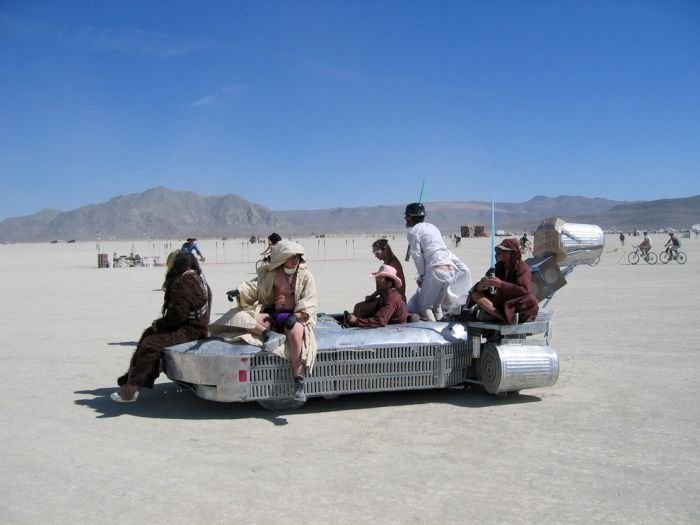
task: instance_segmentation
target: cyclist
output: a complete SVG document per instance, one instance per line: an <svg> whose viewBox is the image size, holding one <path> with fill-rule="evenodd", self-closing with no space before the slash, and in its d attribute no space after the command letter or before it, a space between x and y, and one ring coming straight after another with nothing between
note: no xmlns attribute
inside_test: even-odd
<svg viewBox="0 0 700 525"><path fill-rule="evenodd" d="M527 251L531 251L531 244L526 231L520 239L519 238L520 249L521 253L526 253Z"/></svg>
<svg viewBox="0 0 700 525"><path fill-rule="evenodd" d="M187 238L185 242L180 249L180 252L192 253L196 253L199 257L200 262L204 262L205 258L201 251L196 243L197 238Z"/></svg>
<svg viewBox="0 0 700 525"><path fill-rule="evenodd" d="M652 247L652 242L650 238L648 236L647 231L643 231L644 240L639 244L639 248L642 253L643 253L644 257L648 257L647 256Z"/></svg>
<svg viewBox="0 0 700 525"><path fill-rule="evenodd" d="M273 246L277 245L282 239L280 235L276 233L273 233L268 236L268 246L264 251L259 254L263 256L263 260L265 263L269 263L271 259L270 254L272 250Z"/></svg>
<svg viewBox="0 0 700 525"><path fill-rule="evenodd" d="M681 246L681 242L680 241L674 232L669 232L669 238L665 245L666 249L666 253L671 257L675 259L677 255L677 253Z"/></svg>

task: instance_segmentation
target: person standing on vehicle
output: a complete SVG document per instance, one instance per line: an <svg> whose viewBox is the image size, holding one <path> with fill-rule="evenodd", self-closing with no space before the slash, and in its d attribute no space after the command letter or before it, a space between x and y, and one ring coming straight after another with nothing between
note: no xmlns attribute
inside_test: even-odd
<svg viewBox="0 0 700 525"><path fill-rule="evenodd" d="M194 255L186 252L179 252L174 258L172 269L167 273L162 313L162 317L154 321L143 333L132 356L127 373L118 378L119 391L111 394L111 399L118 402L132 402L137 400L139 391L143 387L152 388L155 380L160 374L161 357L165 347L192 341L207 337L211 306L211 291Z"/></svg>
<svg viewBox="0 0 700 525"><path fill-rule="evenodd" d="M196 238L188 238L179 251L189 253L195 253L199 255L200 262L205 262L205 258L196 243Z"/></svg>
<svg viewBox="0 0 700 525"><path fill-rule="evenodd" d="M425 206L421 203L411 203L406 206L404 218L406 223L409 250L417 271L417 283L419 288L408 303L409 312L418 314L422 320L434 321L442 319L442 311L441 304L450 285L456 279L456 270L452 260L453 255L447 247L438 228L432 224L425 222Z"/></svg>
<svg viewBox="0 0 700 525"><path fill-rule="evenodd" d="M395 268L387 264L383 264L378 271L370 274L375 278L376 288L379 295L378 302L378 307L372 314L364 316L360 316L353 314L346 315L347 325L365 328L370 328L381 327L391 324L399 324L407 322L409 314L405 301L398 290L403 284L401 280L398 276Z"/></svg>

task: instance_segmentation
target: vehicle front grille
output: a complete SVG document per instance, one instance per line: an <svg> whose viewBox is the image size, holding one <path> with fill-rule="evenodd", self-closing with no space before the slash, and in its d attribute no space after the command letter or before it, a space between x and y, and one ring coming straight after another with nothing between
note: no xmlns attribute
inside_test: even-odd
<svg viewBox="0 0 700 525"><path fill-rule="evenodd" d="M313 374L306 378L305 389L308 396L315 396L442 387L462 382L469 360L466 342L462 341L447 345L414 345L351 349L322 350L318 352ZM292 394L293 381L290 363L276 355L262 353L251 356L250 373L250 399L288 397Z"/></svg>

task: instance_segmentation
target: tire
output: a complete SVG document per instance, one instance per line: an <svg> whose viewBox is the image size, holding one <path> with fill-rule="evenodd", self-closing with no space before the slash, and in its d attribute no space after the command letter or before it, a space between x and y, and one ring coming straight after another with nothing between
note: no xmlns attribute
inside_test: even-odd
<svg viewBox="0 0 700 525"><path fill-rule="evenodd" d="M293 399L268 399L266 400L259 400L257 401L260 406L270 411L291 410L298 409L306 403L303 401L296 401Z"/></svg>
<svg viewBox="0 0 700 525"><path fill-rule="evenodd" d="M495 345L489 343L482 348L479 366L480 366L480 373L482 380L482 387L490 394L498 394L503 373L500 356Z"/></svg>
<svg viewBox="0 0 700 525"><path fill-rule="evenodd" d="M647 255L647 263L651 265L653 265L657 263L658 259L658 257L656 253L650 251Z"/></svg>
<svg viewBox="0 0 700 525"><path fill-rule="evenodd" d="M678 251L676 261L680 264L685 264L686 260L687 262L687 257L685 253L681 251Z"/></svg>
<svg viewBox="0 0 700 525"><path fill-rule="evenodd" d="M640 258L638 253L635 251L636 252L631 252L628 256L628 262L633 265L636 265L639 261Z"/></svg>
<svg viewBox="0 0 700 525"><path fill-rule="evenodd" d="M662 264L666 264L669 262L670 258L669 254L665 251L659 254L659 260Z"/></svg>

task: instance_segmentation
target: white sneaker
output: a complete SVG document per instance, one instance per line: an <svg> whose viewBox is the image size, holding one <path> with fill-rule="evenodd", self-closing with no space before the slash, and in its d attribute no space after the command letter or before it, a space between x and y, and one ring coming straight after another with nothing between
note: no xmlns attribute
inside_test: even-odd
<svg viewBox="0 0 700 525"><path fill-rule="evenodd" d="M113 401L121 403L127 403L136 402L138 398L139 394L139 390L135 392L131 399L123 399L120 395L118 391L111 394L110 397Z"/></svg>

